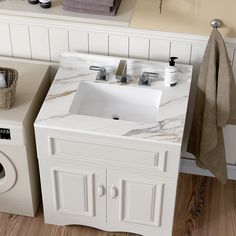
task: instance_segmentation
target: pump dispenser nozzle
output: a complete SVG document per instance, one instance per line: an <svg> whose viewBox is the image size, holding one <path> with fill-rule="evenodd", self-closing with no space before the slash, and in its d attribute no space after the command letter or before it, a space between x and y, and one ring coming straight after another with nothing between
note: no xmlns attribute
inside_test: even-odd
<svg viewBox="0 0 236 236"><path fill-rule="evenodd" d="M177 57L170 57L169 65L171 66L175 66L175 60L179 58Z"/></svg>

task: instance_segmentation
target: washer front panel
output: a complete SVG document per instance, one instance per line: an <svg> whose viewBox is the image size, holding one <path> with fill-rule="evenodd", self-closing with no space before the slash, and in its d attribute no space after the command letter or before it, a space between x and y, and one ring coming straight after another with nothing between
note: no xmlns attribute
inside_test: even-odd
<svg viewBox="0 0 236 236"><path fill-rule="evenodd" d="M0 152L1 150L1 144L4 145L8 145L21 146L26 144L25 141L23 127L19 126L12 126L6 125L1 123L0 128L2 131L7 130L10 134L10 139L4 139L4 135L2 135L2 140L0 137Z"/></svg>

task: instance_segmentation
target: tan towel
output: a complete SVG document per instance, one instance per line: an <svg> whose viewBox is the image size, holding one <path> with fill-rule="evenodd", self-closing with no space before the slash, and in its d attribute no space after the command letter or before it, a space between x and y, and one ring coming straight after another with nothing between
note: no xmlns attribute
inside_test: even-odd
<svg viewBox="0 0 236 236"><path fill-rule="evenodd" d="M227 124L231 124L236 125L236 87L232 69L223 38L217 29L213 29L204 55L199 75L196 101L193 119L187 151L193 154L197 159L197 164L201 167L209 169L222 183L226 183L227 179L227 174L226 161L222 128Z"/></svg>

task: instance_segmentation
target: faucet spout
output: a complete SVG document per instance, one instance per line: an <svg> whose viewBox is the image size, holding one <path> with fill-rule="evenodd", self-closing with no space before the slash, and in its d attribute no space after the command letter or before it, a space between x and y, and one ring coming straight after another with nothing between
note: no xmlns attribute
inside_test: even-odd
<svg viewBox="0 0 236 236"><path fill-rule="evenodd" d="M116 76L117 81L121 83L128 83L129 81L128 82L127 69L127 61L125 60L120 60L116 73L115 78Z"/></svg>

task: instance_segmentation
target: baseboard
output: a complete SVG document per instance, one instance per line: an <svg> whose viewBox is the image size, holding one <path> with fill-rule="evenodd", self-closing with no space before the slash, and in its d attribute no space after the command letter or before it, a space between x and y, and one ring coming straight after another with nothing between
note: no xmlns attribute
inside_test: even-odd
<svg viewBox="0 0 236 236"><path fill-rule="evenodd" d="M180 172L183 173L193 174L197 175L208 176L214 177L213 176L208 170L200 168L196 165L196 161L192 159L190 159L182 158L180 168ZM228 177L228 179L235 180L236 180L236 166L234 165L227 165Z"/></svg>

